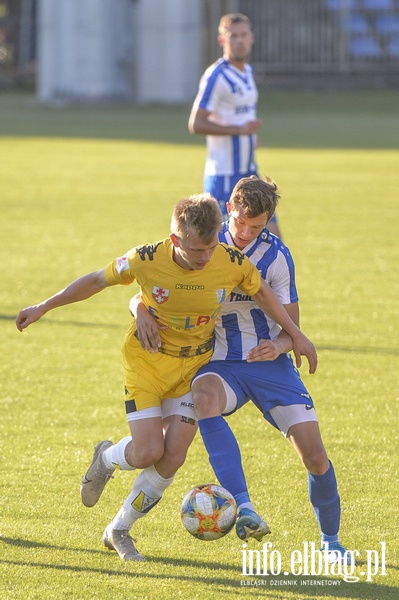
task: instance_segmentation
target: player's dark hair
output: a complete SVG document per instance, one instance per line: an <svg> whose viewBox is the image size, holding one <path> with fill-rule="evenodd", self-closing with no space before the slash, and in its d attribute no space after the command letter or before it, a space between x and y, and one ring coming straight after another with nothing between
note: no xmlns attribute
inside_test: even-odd
<svg viewBox="0 0 399 600"><path fill-rule="evenodd" d="M254 218L262 214L267 213L269 219L273 216L280 197L276 183L270 178L266 176L264 180L255 176L251 176L240 179L233 190L229 200L230 204L233 209L241 208L246 216L250 218Z"/></svg>
<svg viewBox="0 0 399 600"><path fill-rule="evenodd" d="M181 200L175 205L172 217L171 228L171 232L183 239L189 232L195 232L202 241L207 244L211 243L215 238L220 230L223 219L217 200L208 193L202 193L185 198Z"/></svg>

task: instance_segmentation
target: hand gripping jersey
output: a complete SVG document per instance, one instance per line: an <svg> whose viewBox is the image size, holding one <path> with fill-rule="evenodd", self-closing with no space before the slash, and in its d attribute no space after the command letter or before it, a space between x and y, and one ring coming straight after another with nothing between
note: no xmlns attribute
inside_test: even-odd
<svg viewBox="0 0 399 600"><path fill-rule="evenodd" d="M243 72L237 69L222 57L207 69L200 80L199 89L194 105L209 111L211 120L221 125L242 125L248 121L256 119L256 107L258 94L251 67L246 64ZM205 175L237 175L256 171L256 166L254 158L254 150L256 143L256 135L227 136L223 135L207 135L207 158L205 168Z"/></svg>
<svg viewBox="0 0 399 600"><path fill-rule="evenodd" d="M217 319L215 331L215 348L211 360L245 360L249 350L256 346L261 339L274 339L279 333L280 327L259 308L249 295L244 294L240 289L234 289L227 298ZM245 247L243 251L259 272L261 276L271 287L283 304L296 303L298 299L295 283L295 273L293 260L289 251L279 238L264 229L255 240ZM220 241L229 244L234 244L228 230L228 224L224 223L222 231L219 236Z"/></svg>
<svg viewBox="0 0 399 600"><path fill-rule="evenodd" d="M173 244L168 238L155 243L136 247L129 251L123 257L113 260L105 269L105 277L108 285L129 284L136 280L141 289L142 300L151 313L167 329L159 331L162 343L160 351L172 356L186 357L200 355L210 350L213 345L215 320L226 298L239 285L243 294L254 294L260 289L260 276L256 269L240 251L223 244L217 246L208 264L201 270L189 270L181 268L173 259ZM134 335L136 328L134 320L128 333Z"/></svg>

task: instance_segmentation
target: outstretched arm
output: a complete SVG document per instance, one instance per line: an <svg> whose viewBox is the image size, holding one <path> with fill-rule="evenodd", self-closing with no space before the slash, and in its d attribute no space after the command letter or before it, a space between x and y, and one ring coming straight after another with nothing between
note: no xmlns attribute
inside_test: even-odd
<svg viewBox="0 0 399 600"><path fill-rule="evenodd" d="M104 275L104 270L101 270L88 274L74 281L65 288L39 304L27 307L21 310L17 316L16 321L16 327L20 332L31 324L37 321L45 314L51 310L58 307L84 300L103 290L108 285Z"/></svg>
<svg viewBox="0 0 399 600"><path fill-rule="evenodd" d="M288 313L270 287L264 280L262 280L260 290L253 297L258 306L287 332L292 339L293 343L293 349L296 360L296 366L299 368L302 362L301 357L303 354L308 359L309 365L309 373L315 373L317 366L317 353L312 343L301 331L291 318Z"/></svg>

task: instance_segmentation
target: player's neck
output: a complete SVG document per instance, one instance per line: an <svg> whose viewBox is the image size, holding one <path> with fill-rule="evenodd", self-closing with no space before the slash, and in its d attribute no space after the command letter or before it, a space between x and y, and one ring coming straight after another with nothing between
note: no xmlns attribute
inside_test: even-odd
<svg viewBox="0 0 399 600"><path fill-rule="evenodd" d="M242 60L236 60L233 58L229 58L225 57L226 61L232 66L241 71L244 72L246 63L246 61Z"/></svg>
<svg viewBox="0 0 399 600"><path fill-rule="evenodd" d="M176 264L180 267L186 270L193 270L193 269L181 255L178 249L177 248L173 248L173 259Z"/></svg>

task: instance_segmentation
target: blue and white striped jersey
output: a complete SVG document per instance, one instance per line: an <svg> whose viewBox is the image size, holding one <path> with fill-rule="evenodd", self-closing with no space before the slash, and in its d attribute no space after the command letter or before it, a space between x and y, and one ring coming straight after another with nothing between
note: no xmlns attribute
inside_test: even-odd
<svg viewBox="0 0 399 600"><path fill-rule="evenodd" d="M256 109L258 94L251 66L246 64L243 72L236 68L223 58L210 65L200 80L199 90L193 105L211 112L210 120L221 125L242 125L248 121L256 119ZM256 166L254 158L254 149L256 145L256 135L231 136L219 135L207 135L207 158L205 168L205 175L236 175L256 171Z"/></svg>
<svg viewBox="0 0 399 600"><path fill-rule="evenodd" d="M245 360L249 351L259 343L260 339L274 339L279 333L280 327L259 308L251 297L247 295L237 288L233 290L226 300L216 321L215 336L215 348L211 360ZM261 276L271 287L283 304L290 304L298 301L298 297L295 282L295 270L292 257L288 249L277 236L264 229L255 240L246 246L243 251L260 272ZM227 221L219 235L219 240L230 245L235 245L228 231Z"/></svg>

